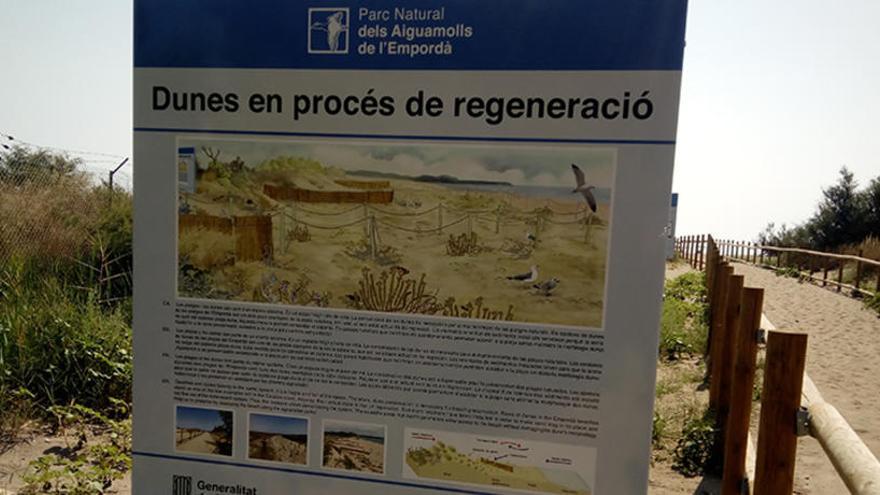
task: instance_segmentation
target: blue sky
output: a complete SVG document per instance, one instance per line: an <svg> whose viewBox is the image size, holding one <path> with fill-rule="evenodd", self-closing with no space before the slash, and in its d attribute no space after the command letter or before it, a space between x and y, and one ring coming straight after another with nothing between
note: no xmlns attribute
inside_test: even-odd
<svg viewBox="0 0 880 495"><path fill-rule="evenodd" d="M689 13L674 187L679 194L679 233L714 233L721 237L751 238L770 221L793 223L811 215L823 187L835 182L840 167L846 164L863 184L880 174L880 160L875 151L875 116L880 115L880 2L865 0L831 2L816 0L731 1L691 0ZM5 0L0 8L0 131L37 144L129 156L131 152L131 2L116 0ZM115 164L116 157L90 156L89 168L104 173ZM124 185L131 175L127 166L118 177Z"/></svg>
<svg viewBox="0 0 880 495"><path fill-rule="evenodd" d="M251 414L249 430L257 432L278 434L285 435L307 435L308 431L308 420L300 418L296 418L261 414Z"/></svg>
<svg viewBox="0 0 880 495"><path fill-rule="evenodd" d="M177 406L176 428L199 429L207 431L213 430L214 428L223 424L220 411L213 409L199 408L183 406Z"/></svg>

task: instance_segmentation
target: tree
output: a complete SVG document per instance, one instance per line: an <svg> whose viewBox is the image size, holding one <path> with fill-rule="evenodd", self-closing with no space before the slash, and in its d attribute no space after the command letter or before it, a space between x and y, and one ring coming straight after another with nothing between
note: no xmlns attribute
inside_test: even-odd
<svg viewBox="0 0 880 495"><path fill-rule="evenodd" d="M77 171L82 162L78 159L70 158L64 155L41 150L33 150L19 146L14 146L0 158L0 185L4 184L8 185L43 184L61 179L75 178L82 175Z"/></svg>
<svg viewBox="0 0 880 495"><path fill-rule="evenodd" d="M872 179L866 189L860 194L863 211L864 228L866 236L872 236L880 238L880 175L876 178Z"/></svg>
<svg viewBox="0 0 880 495"><path fill-rule="evenodd" d="M812 247L821 250L828 250L840 245L860 242L865 236L863 213L860 196L857 192L858 185L852 173L845 166L840 169L840 177L836 184L823 190L823 200L819 203L818 210L806 224L806 228Z"/></svg>

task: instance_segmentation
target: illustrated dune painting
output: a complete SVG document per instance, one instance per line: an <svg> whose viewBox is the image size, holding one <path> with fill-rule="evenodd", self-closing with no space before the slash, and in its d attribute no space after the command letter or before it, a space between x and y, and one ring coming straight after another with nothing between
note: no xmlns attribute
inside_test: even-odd
<svg viewBox="0 0 880 495"><path fill-rule="evenodd" d="M409 144L381 145L269 141L200 140L180 140L182 172L178 198L178 294L187 297L321 307L602 328L606 272L616 151L610 148Z"/></svg>

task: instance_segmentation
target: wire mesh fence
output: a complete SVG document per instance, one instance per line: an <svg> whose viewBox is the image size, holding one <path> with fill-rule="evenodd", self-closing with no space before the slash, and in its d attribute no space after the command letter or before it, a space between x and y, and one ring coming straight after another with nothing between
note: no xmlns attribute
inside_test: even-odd
<svg viewBox="0 0 880 495"><path fill-rule="evenodd" d="M121 186L111 191L103 177L120 162L106 154L87 155L68 153L58 149L38 147L0 133L3 145L0 149L0 267L7 271L17 263L36 264L79 273L73 280L84 289L97 289L98 298L108 301L123 298L130 294L131 250L131 206L129 190L125 187L128 170L120 174Z"/></svg>

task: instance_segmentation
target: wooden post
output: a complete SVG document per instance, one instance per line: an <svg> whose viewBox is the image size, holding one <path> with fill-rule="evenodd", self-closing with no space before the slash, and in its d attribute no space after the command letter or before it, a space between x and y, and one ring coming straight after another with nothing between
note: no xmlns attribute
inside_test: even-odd
<svg viewBox="0 0 880 495"><path fill-rule="evenodd" d="M843 417L832 405L820 400L815 403L811 403L808 408L811 416L810 433L817 439L839 475L851 493L862 495L875 495L880 493L880 463L874 455Z"/></svg>
<svg viewBox="0 0 880 495"><path fill-rule="evenodd" d="M829 268L828 258L823 257L822 260L823 260L822 265L823 263L823 280L822 285L824 288L827 284L827 283Z"/></svg>
<svg viewBox="0 0 880 495"><path fill-rule="evenodd" d="M698 243L698 256L697 269L702 271L704 266L704 253L705 239L705 235L700 235Z"/></svg>
<svg viewBox="0 0 880 495"><path fill-rule="evenodd" d="M722 487L722 495L740 495L746 479L746 457L757 354L757 332L760 328L764 290L754 288L745 288L743 294L741 320L734 339L736 351L733 368L733 380L730 393L730 407L725 435Z"/></svg>
<svg viewBox="0 0 880 495"><path fill-rule="evenodd" d="M711 236L709 236L709 248L707 252L706 277L705 281L707 289L707 303L711 308L712 300L712 290L713 286L717 260L716 255L711 248Z"/></svg>
<svg viewBox="0 0 880 495"><path fill-rule="evenodd" d="M837 292L841 292L842 288L843 272L844 266L844 262L843 260L839 260L838 270L837 285Z"/></svg>
<svg viewBox="0 0 880 495"><path fill-rule="evenodd" d="M720 342L718 367L714 368L710 383L710 396L712 392L711 387L715 387L716 405L716 422L721 433L716 447L719 454L723 453L723 441L730 409L731 387L734 380L733 370L736 347L736 333L740 325L741 309L743 299L744 281L744 275L730 275L728 285L727 300L723 317L723 328L716 342Z"/></svg>
<svg viewBox="0 0 880 495"><path fill-rule="evenodd" d="M235 216L233 220L234 229L235 257L236 261L270 261L274 259L272 218L268 216Z"/></svg>
<svg viewBox="0 0 880 495"><path fill-rule="evenodd" d="M791 495L793 487L793 480L797 442L796 419L800 404L807 346L807 334L803 333L771 331L768 336L757 453L755 488L755 495Z"/></svg>
<svg viewBox="0 0 880 495"><path fill-rule="evenodd" d="M763 249L759 249L759 265L762 266L764 265L764 251Z"/></svg>
<svg viewBox="0 0 880 495"><path fill-rule="evenodd" d="M856 293L858 293L860 288L861 279L862 273L862 263L860 259L856 263L856 272L855 285ZM863 250L859 249L859 258L863 257Z"/></svg>
<svg viewBox="0 0 880 495"><path fill-rule="evenodd" d="M371 259L375 260L377 256L378 250L377 242L378 240L376 231L375 220L375 215L368 215L368 227L369 235L368 235Z"/></svg>
<svg viewBox="0 0 880 495"><path fill-rule="evenodd" d="M721 367L723 338L724 327L728 297L727 296L730 279L733 273L733 268L725 263L720 270L716 281L715 302L710 315L710 333L708 341L709 361L706 366L710 381L710 407L714 409L717 408L718 398L717 394L718 390L717 383L713 388L711 384L718 379Z"/></svg>
<svg viewBox="0 0 880 495"><path fill-rule="evenodd" d="M689 262L690 239L690 236L685 236L684 240L684 244L683 257L684 261Z"/></svg>
<svg viewBox="0 0 880 495"><path fill-rule="evenodd" d="M695 236L691 235L693 236L689 236L688 262L692 267L694 263L695 243Z"/></svg>
<svg viewBox="0 0 880 495"><path fill-rule="evenodd" d="M441 202L438 206L438 234L442 234L443 224L443 205Z"/></svg>

